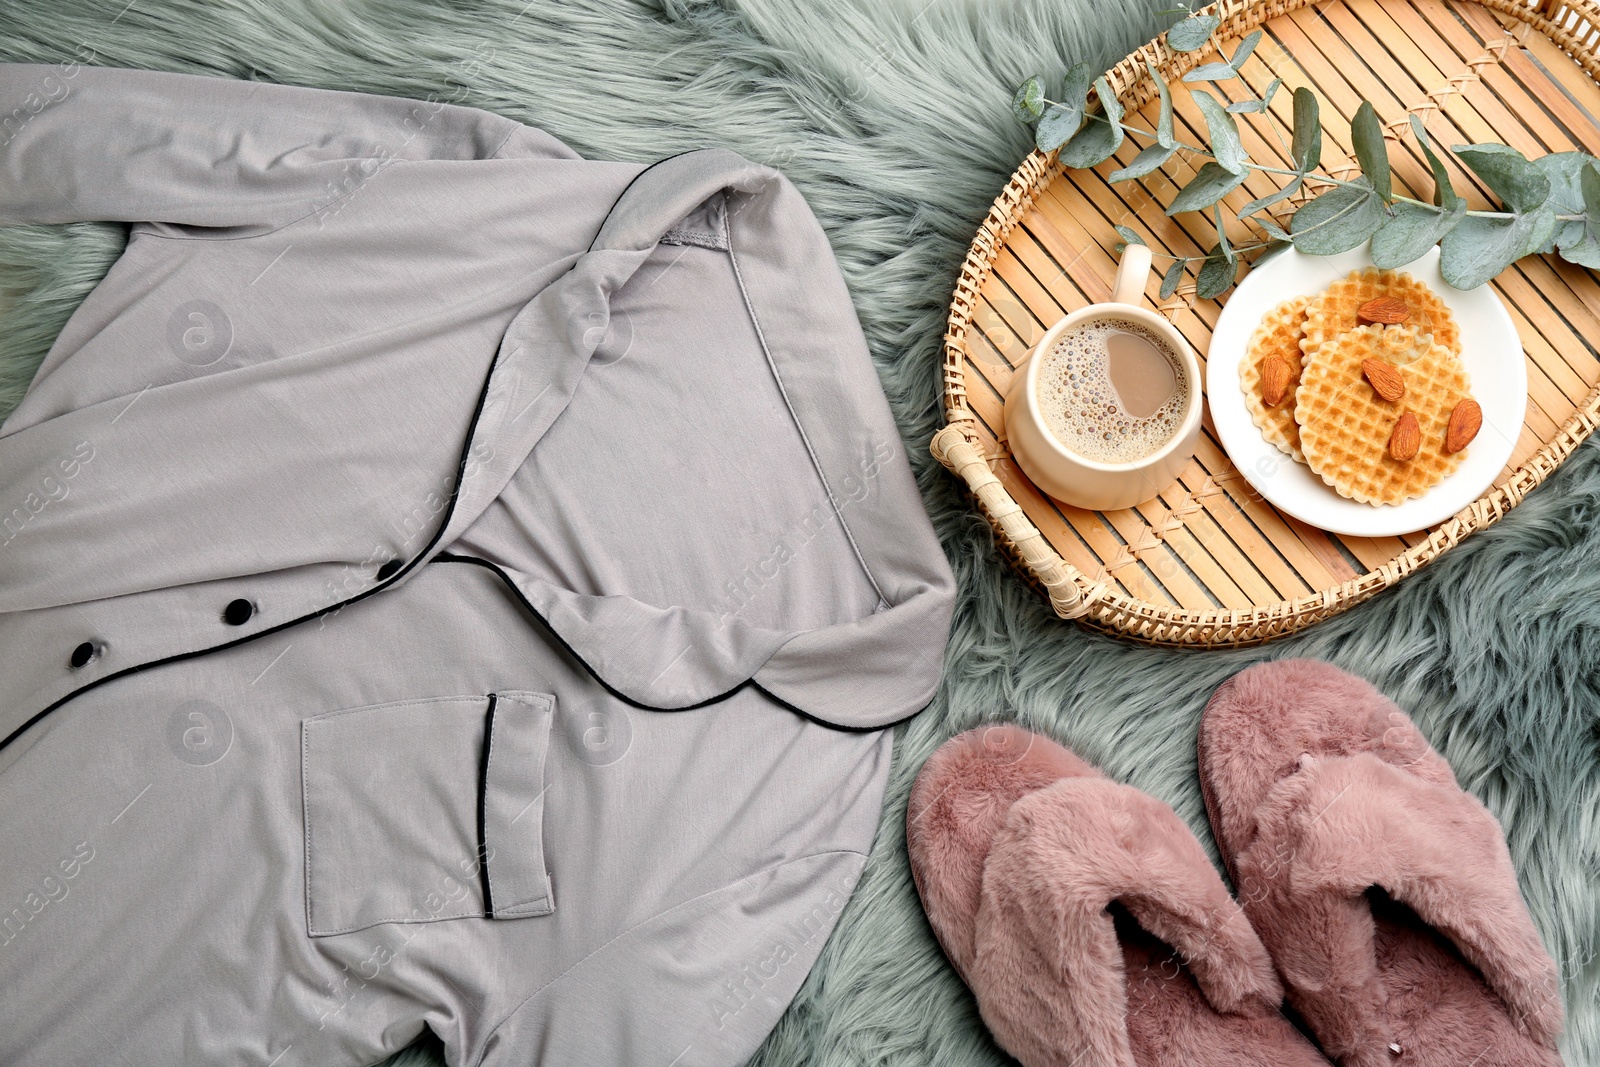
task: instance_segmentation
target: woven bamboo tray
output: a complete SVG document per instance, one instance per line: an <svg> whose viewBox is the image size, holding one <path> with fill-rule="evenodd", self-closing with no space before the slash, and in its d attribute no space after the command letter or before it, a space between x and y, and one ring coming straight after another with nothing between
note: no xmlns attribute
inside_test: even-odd
<svg viewBox="0 0 1600 1067"><path fill-rule="evenodd" d="M1215 240L1213 219L1195 214L1167 218L1161 209L1194 170L1176 158L1144 180L1109 185L1103 176L1128 163L1139 148L1130 137L1116 156L1093 171L1066 170L1036 149L1024 160L994 204L971 246L953 296L943 358L946 425L932 441L932 453L962 479L992 524L1005 554L1065 618L1145 642L1208 647L1251 644L1295 631L1342 612L1403 579L1480 528L1496 522L1565 460L1600 420L1600 287L1591 273L1552 257L1526 257L1491 283L1510 311L1524 348L1530 386L1526 421L1510 462L1490 491L1454 517L1424 532L1386 539L1335 536L1279 512L1251 488L1220 447L1208 414L1196 457L1169 491L1137 508L1101 513L1074 509L1045 497L1014 464L1005 446L1002 408L1011 377L1045 329L1077 306L1108 299L1115 266L1116 224L1130 225L1157 251L1202 256ZM1259 26L1265 35L1238 79L1206 87L1232 101L1258 96L1275 76L1284 82L1271 107L1283 131L1292 123L1292 89L1307 85L1320 95L1326 139L1322 170L1342 178L1357 175L1347 125L1362 98L1371 101L1390 135L1396 185L1412 196L1431 196L1431 177L1411 138L1398 136L1415 112L1437 145L1502 141L1531 156L1574 149L1600 154L1600 4L1587 0L1225 0L1205 10L1223 19L1217 38L1230 55L1238 38ZM1158 103L1146 59L1172 83L1216 52L1173 53L1160 37L1118 64L1107 76L1134 123L1153 129ZM1156 305L1204 357L1221 304L1194 299L1193 269L1176 295ZM1245 143L1255 160L1287 167L1287 152L1254 116L1241 116ZM1174 89L1179 139L1203 143L1206 124L1186 91ZM1451 158L1446 165L1472 208L1494 208L1480 184ZM1276 188L1274 176L1256 173L1226 201L1235 208ZM1246 240L1253 232L1233 219L1229 239ZM1156 302L1159 270L1146 293Z"/></svg>

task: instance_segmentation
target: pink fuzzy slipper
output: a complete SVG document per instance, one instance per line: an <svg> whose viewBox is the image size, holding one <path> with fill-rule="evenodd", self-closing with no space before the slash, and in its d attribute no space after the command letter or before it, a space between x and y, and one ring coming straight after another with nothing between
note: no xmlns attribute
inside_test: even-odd
<svg viewBox="0 0 1600 1067"><path fill-rule="evenodd" d="M1287 660L1252 666L1221 685L1208 704L1200 729L1200 772L1210 820L1245 911L1271 953L1294 1006L1329 1055L1345 1067L1556 1067L1562 1008L1555 969L1526 910L1500 825L1482 804L1457 786L1451 770L1396 705L1365 681L1319 661Z"/></svg>
<svg viewBox="0 0 1600 1067"><path fill-rule="evenodd" d="M914 784L907 815L907 839L913 875L931 924L947 955L975 995L983 1018L1000 1045L1028 1067L1327 1067L1327 1061L1278 1012L1282 991L1264 948L1188 829L1166 804L1107 778L1060 745L1015 726L998 725L971 730L946 742L926 763Z"/></svg>

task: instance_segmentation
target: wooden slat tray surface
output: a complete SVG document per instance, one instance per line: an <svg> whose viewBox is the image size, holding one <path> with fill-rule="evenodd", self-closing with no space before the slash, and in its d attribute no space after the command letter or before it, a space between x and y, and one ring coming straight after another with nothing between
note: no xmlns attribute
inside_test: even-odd
<svg viewBox="0 0 1600 1067"><path fill-rule="evenodd" d="M953 300L945 357L947 428L934 440L933 453L967 481L1011 558L1066 618L1151 642L1210 646L1253 643L1310 625L1386 588L1513 507L1594 429L1600 404L1600 287L1594 274L1548 255L1524 258L1491 283L1508 308L1522 341L1530 384L1526 423L1496 487L1462 513L1430 530L1385 539L1336 536L1279 512L1257 494L1224 454L1208 412L1197 455L1167 492L1136 508L1104 513L1075 509L1044 496L1014 464L1005 446L1001 409L1013 374L1048 327L1074 308L1109 299L1120 223L1135 229L1158 252L1202 256L1215 240L1214 219L1197 213L1168 218L1161 210L1199 165L1183 152L1146 179L1110 185L1104 177L1130 161L1142 145L1129 137L1114 158L1091 171L1064 169L1036 150L1024 161L978 233ZM1419 115L1436 145L1503 142L1531 156L1576 149L1600 155L1600 88L1594 77L1600 8L1545 0L1326 0L1320 3L1233 1L1206 9L1224 18L1218 37L1227 53L1253 27L1265 33L1237 79L1206 86L1229 101L1257 98L1275 77L1284 83L1267 116L1240 115L1244 143L1257 163L1288 168L1293 88L1308 86L1320 96L1325 139L1322 171L1338 177L1356 176L1348 125L1362 99L1371 101L1388 132L1397 189L1425 200L1433 192L1430 171L1406 130L1409 114ZM1213 50L1173 54L1158 39L1117 66L1108 77L1128 111L1124 122L1154 129L1158 105L1144 63L1147 58L1172 82L1179 140L1204 144L1206 123L1178 81L1184 71L1219 58ZM1160 301L1160 257L1146 294L1204 358L1221 304L1194 298L1194 265L1176 295ZM1497 208L1480 181L1448 156L1451 177L1472 208ZM1281 177L1256 172L1225 201L1232 209L1275 190ZM1230 218L1230 240L1255 241L1259 232ZM1290 211L1317 187L1280 205Z"/></svg>

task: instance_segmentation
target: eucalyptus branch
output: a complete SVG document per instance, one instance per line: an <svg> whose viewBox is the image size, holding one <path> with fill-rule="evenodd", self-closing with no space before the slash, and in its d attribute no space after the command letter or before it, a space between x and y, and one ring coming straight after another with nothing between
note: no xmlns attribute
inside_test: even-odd
<svg viewBox="0 0 1600 1067"><path fill-rule="evenodd" d="M1061 100L1045 98L1042 77L1023 82L1011 104L1019 118L1036 124L1035 145L1069 167L1091 168L1111 158L1130 135L1144 144L1133 159L1107 177L1113 184L1145 178L1182 153L1203 161L1165 209L1168 215L1200 212L1214 217L1219 242L1204 258L1162 254L1175 265L1163 282L1164 296L1176 285L1175 266L1202 260L1197 294L1214 297L1233 283L1238 254L1267 246L1264 242L1231 249L1222 215L1225 198L1256 172L1284 179L1277 191L1250 201L1235 213L1277 241L1286 240L1303 253L1327 256L1370 242L1373 262L1381 268L1399 268L1441 245L1441 269L1447 282L1461 289L1481 285L1524 255L1555 252L1570 262L1600 269L1600 160L1580 152L1555 153L1532 160L1506 145L1456 145L1452 153L1502 202L1499 210L1468 209L1415 114L1409 127L1436 183L1431 202L1396 191L1384 129L1370 103L1360 104L1349 130L1360 178L1340 178L1320 170L1323 139L1317 96L1307 88L1295 89L1291 144L1286 144L1270 103L1281 82L1276 79L1257 97L1226 104L1201 87L1190 90L1206 125L1207 145L1191 144L1176 137L1171 86L1146 62L1161 102L1155 130L1123 123L1123 109L1104 78L1091 79L1084 63L1068 71ZM1234 79L1262 37L1260 29L1244 36L1228 59L1213 40L1220 22L1214 15L1196 15L1180 2L1181 19L1167 32L1167 46L1180 53L1215 47L1219 61L1198 66L1183 77L1183 83L1215 83ZM1251 160L1234 115L1260 114L1291 164L1284 167ZM1317 194L1302 198L1285 228L1264 210L1312 187ZM1098 113L1088 110L1090 87L1101 104Z"/></svg>
<svg viewBox="0 0 1600 1067"><path fill-rule="evenodd" d="M1361 187L1358 182L1319 172L1302 172L1290 169L1246 161L1243 165L1253 171L1285 177L1298 177L1307 182L1319 182L1338 187ZM1515 219L1519 214L1515 212L1472 209L1465 213L1470 217L1501 219ZM1177 151L1185 151L1201 157L1216 159L1214 153L1208 148L1179 141L1174 146ZM1403 202L1430 210L1437 210L1436 205L1398 193L1391 193L1390 202ZM1159 136L1156 132L1127 124L1120 124L1124 132L1156 141ZM1588 211L1574 214L1559 214L1555 216L1558 221L1588 221ZM1087 113L1084 120L1107 123L1106 117L1098 113Z"/></svg>
<svg viewBox="0 0 1600 1067"><path fill-rule="evenodd" d="M1337 221L1350 209L1347 208L1334 215L1310 225L1297 236L1308 234ZM1180 260L1186 262L1204 261L1208 256L1183 256L1151 250L1152 257L1176 261ZM1272 242L1258 242L1234 247L1234 253L1239 254L1269 247Z"/></svg>

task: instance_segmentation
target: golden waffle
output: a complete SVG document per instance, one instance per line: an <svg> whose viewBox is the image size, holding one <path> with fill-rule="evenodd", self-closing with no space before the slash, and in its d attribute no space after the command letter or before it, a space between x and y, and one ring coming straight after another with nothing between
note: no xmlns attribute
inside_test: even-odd
<svg viewBox="0 0 1600 1067"><path fill-rule="evenodd" d="M1388 326L1371 325L1347 330L1333 342L1309 351L1296 396L1302 448L1309 467L1342 496L1369 504L1396 504L1420 495L1454 471L1466 453L1446 454L1443 449L1447 421L1455 405L1469 395L1469 379L1458 358L1447 347L1410 325ZM1405 395L1393 403L1380 399L1362 375L1362 360L1381 358L1399 367L1406 389ZM1397 419L1407 410L1417 417L1421 431L1421 446L1415 458L1401 462L1389 457L1388 443Z"/></svg>
<svg viewBox="0 0 1600 1067"><path fill-rule="evenodd" d="M1299 462L1305 462L1300 444L1295 395L1300 379L1301 361L1300 339L1307 306L1312 298L1302 296L1281 303L1265 316L1252 336L1239 370L1240 383L1250 415L1266 440ZM1273 356L1281 357L1291 369L1288 390L1283 400L1276 406L1267 406L1262 397L1260 368L1264 360Z"/></svg>
<svg viewBox="0 0 1600 1067"><path fill-rule="evenodd" d="M1405 302L1412 315L1402 325L1416 327L1419 333L1429 333L1455 357L1461 354L1460 329L1447 305L1424 284L1405 273L1368 267L1351 273L1313 297L1307 308L1301 349L1307 359L1317 347L1364 323L1358 321L1357 311L1362 305L1376 298L1393 297Z"/></svg>

